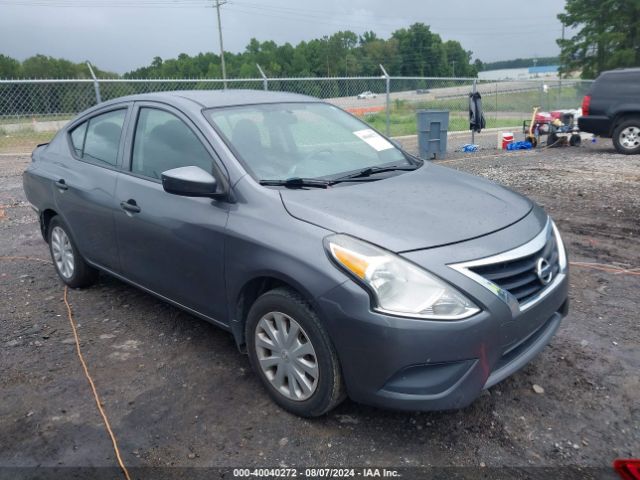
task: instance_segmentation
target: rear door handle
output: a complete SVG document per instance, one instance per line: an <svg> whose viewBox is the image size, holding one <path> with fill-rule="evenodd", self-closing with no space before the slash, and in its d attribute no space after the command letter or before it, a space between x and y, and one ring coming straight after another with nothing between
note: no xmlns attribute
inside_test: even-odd
<svg viewBox="0 0 640 480"><path fill-rule="evenodd" d="M126 211L132 213L138 213L142 210L141 209L137 204L135 200L131 199L127 200L129 201L124 201L120 203L121 208Z"/></svg>
<svg viewBox="0 0 640 480"><path fill-rule="evenodd" d="M68 188L69 188L64 179L59 179L59 180L55 182L55 185L58 189L63 190L68 190Z"/></svg>

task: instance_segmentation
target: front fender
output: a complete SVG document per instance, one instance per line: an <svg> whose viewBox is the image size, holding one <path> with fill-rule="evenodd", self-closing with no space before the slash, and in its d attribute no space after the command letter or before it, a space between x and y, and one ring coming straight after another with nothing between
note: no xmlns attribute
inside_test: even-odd
<svg viewBox="0 0 640 480"><path fill-rule="evenodd" d="M631 103L617 104L608 111L608 115L612 120L610 128L610 135L612 136L615 128L622 118L627 117L636 116L640 117L640 103L636 102Z"/></svg>
<svg viewBox="0 0 640 480"><path fill-rule="evenodd" d="M236 339L242 341L244 329L244 319L238 317L238 302L244 287L257 278L264 277L274 278L296 289L310 304L315 305L317 298L346 280L346 275L337 269L329 259L324 249L323 240L331 231L294 218L286 212L277 191L260 192L260 198L246 199L246 192L241 192L229 215L225 245L225 265L226 293L229 323Z"/></svg>

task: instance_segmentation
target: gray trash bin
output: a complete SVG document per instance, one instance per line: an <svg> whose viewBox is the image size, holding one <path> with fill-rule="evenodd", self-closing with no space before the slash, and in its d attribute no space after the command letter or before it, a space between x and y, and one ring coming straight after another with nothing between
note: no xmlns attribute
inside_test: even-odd
<svg viewBox="0 0 640 480"><path fill-rule="evenodd" d="M417 110L417 116L419 156L424 159L430 160L434 158L441 158L446 155L447 147L447 135L449 123L449 111L443 110Z"/></svg>

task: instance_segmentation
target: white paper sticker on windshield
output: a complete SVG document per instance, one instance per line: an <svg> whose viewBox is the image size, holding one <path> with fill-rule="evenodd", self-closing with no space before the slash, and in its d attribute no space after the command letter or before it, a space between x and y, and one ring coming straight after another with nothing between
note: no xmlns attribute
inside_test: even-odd
<svg viewBox="0 0 640 480"><path fill-rule="evenodd" d="M383 137L373 130L371 129L362 129L364 130L355 131L352 133L365 142L377 151L381 151L393 148L393 145Z"/></svg>

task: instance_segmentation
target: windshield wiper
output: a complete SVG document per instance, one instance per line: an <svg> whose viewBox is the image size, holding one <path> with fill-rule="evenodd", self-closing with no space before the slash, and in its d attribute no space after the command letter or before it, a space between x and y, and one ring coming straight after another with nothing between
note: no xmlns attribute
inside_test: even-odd
<svg viewBox="0 0 640 480"><path fill-rule="evenodd" d="M265 179L258 182L265 186L283 186L287 188L303 188L307 187L316 188L327 188L334 184L344 182L361 182L374 181L375 179L366 178L372 175L379 173L395 171L411 171L417 169L420 165L403 165L399 166L369 167L348 175L328 180L315 179L311 178L293 177L284 180L278 179Z"/></svg>
<svg viewBox="0 0 640 480"><path fill-rule="evenodd" d="M259 181L260 185L269 186L283 186L289 188L302 188L306 187L319 188L328 188L331 183L325 180L309 179L297 177L294 177L283 180L271 179L261 180Z"/></svg>
<svg viewBox="0 0 640 480"><path fill-rule="evenodd" d="M374 174L395 171L411 171L417 169L420 165L405 165L401 166L394 166L368 167L357 172L341 177L332 180L331 183L335 183L352 180L353 179L359 179L363 177L368 177Z"/></svg>

